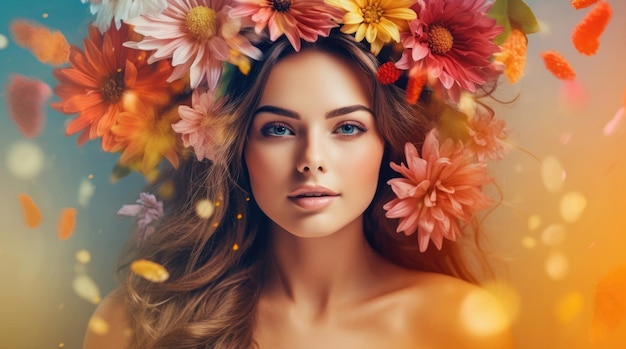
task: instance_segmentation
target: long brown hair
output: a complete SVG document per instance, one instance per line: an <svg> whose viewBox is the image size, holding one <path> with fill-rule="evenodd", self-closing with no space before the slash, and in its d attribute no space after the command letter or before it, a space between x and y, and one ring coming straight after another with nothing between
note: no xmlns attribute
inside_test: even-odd
<svg viewBox="0 0 626 349"><path fill-rule="evenodd" d="M166 184L173 185L173 196L165 202L166 215L157 230L140 245L130 248L120 268L122 284L134 325L132 345L137 348L248 348L254 346L253 335L256 306L263 283L267 248L267 219L249 196L249 186L243 156L247 132L267 78L273 66L283 58L296 53L284 37L272 43L266 41L257 45L264 53L263 61L254 63L248 75L234 72L225 93L227 100L223 111L214 120L223 131L218 135L220 146L213 161L198 161L192 158L183 162L179 169L164 174L154 189ZM403 267L447 274L475 283L477 279L465 262L458 245L445 243L441 251L430 249L425 253L419 253L416 236L406 237L395 232L396 222L385 217L382 205L392 199L393 194L386 182L391 178L399 176L388 167L390 161L398 163L404 160L403 151L405 142L412 142L420 148L426 133L433 125L433 120L425 115L421 106L408 105L402 88L392 85L381 85L375 77L379 62L365 47L348 35L333 31L328 38L320 38L314 43L303 43L301 50L317 50L348 59L369 83L378 130L385 140L385 148L376 196L364 214L365 233L369 242L382 256ZM129 262L141 258L161 263L170 273L170 279L163 283L150 283L128 272ZM206 199L215 203L215 211L209 220L196 215L195 203Z"/></svg>

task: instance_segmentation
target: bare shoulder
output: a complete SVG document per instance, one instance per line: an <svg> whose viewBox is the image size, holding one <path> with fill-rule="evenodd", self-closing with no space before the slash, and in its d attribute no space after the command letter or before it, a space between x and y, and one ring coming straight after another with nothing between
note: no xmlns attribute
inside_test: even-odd
<svg viewBox="0 0 626 349"><path fill-rule="evenodd" d="M405 304L407 311L403 314L409 323L414 324L413 331L422 347L445 348L458 348L507 349L514 348L514 344L507 315L500 303L489 292L478 286L450 276L440 274L410 271L406 271L407 283L398 294L401 302Z"/></svg>
<svg viewBox="0 0 626 349"><path fill-rule="evenodd" d="M114 291L106 296L93 313L89 321L86 331L83 343L83 349L124 349L129 348L128 340L130 332L130 324L129 317L123 296L119 291Z"/></svg>

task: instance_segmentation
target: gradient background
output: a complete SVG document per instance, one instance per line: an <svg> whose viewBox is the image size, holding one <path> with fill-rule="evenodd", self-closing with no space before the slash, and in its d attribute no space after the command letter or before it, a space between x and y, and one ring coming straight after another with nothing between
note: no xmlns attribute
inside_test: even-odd
<svg viewBox="0 0 626 349"><path fill-rule="evenodd" d="M571 30L590 9L574 11L567 1L526 0L542 23L543 33L531 34L526 77L512 88L502 82L500 96L506 99L519 95L515 102L496 106L496 110L512 129L511 140L517 147L504 160L492 165L491 170L504 194L504 202L487 218L486 225L501 264L498 270L507 285L498 287L515 315L513 324L518 348L626 348L626 323L601 342L593 345L586 339L593 312L593 294L596 281L615 266L626 262L626 126L622 125L610 136L603 136L603 128L621 106L621 97L626 85L626 26L620 15L626 14L626 3L622 0L611 0L613 17L601 39L600 51L594 56L588 57L577 54L570 41ZM0 49L0 78L3 88L0 104L0 299L0 348L80 348L86 323L95 305L77 294L72 285L76 277L89 276L102 296L115 287L114 271L118 255L131 227L131 221L118 218L114 214L122 204L134 202L145 181L140 176L132 175L117 183L111 183L109 175L118 156L101 152L98 142L92 142L79 149L75 145L75 139L63 137L66 117L48 108L46 130L30 143L40 148L44 155L42 172L33 179L18 178L8 169L7 160L11 147L25 141L7 114L3 89L12 73L39 78L53 87L52 68L40 63L27 51L10 42L8 24L15 18L29 19L63 32L70 43L81 45L91 18L87 6L76 0L34 1L4 0L0 6L0 34L9 39L8 47ZM556 49L567 57L578 73L577 80L586 90L585 98L572 98L563 93L564 84L545 71L539 52ZM559 214L559 202L571 190L583 194L588 203L579 220L567 223ZM17 193L28 193L39 206L44 216L43 224L34 230L25 227L17 198ZM560 190L548 190L542 178L542 160L548 157L558 158L565 176ZM69 240L62 241L56 238L56 219L64 207L78 208L77 228ZM96 189L88 205L79 205L79 186L85 180ZM92 255L89 263L79 263L74 255L80 250L87 250ZM550 238L544 230L555 223L560 226L563 235ZM534 216L535 226L528 224Z"/></svg>

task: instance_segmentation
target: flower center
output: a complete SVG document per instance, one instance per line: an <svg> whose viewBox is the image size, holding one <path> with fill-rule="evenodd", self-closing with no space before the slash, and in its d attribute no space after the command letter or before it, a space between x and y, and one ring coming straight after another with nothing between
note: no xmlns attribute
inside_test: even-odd
<svg viewBox="0 0 626 349"><path fill-rule="evenodd" d="M272 7L275 11L282 12L287 12L290 8L292 1L290 0L275 0L273 1L272 2Z"/></svg>
<svg viewBox="0 0 626 349"><path fill-rule="evenodd" d="M208 39L216 34L217 24L217 15L214 10L205 6L197 6L190 10L185 17L185 24L190 34L197 40L202 41Z"/></svg>
<svg viewBox="0 0 626 349"><path fill-rule="evenodd" d="M366 6L360 9L362 15L365 23L378 23L383 16L384 11L379 5L379 1L372 1Z"/></svg>
<svg viewBox="0 0 626 349"><path fill-rule="evenodd" d="M120 101L125 89L124 79L124 75L122 70L118 68L117 72L106 79L101 83L100 88L105 101L112 104L120 102Z"/></svg>
<svg viewBox="0 0 626 349"><path fill-rule="evenodd" d="M428 32L428 41L429 47L432 53L442 55L446 53L452 49L454 41L454 39L452 35L448 29L441 25L435 25L430 28Z"/></svg>

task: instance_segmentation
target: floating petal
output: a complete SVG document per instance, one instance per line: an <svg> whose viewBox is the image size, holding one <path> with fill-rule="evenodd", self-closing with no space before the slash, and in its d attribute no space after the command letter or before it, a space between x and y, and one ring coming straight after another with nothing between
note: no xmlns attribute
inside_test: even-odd
<svg viewBox="0 0 626 349"><path fill-rule="evenodd" d="M14 40L18 46L28 49L40 62L56 66L69 62L70 46L64 36L60 31L52 31L42 25L25 20L14 20L10 25L10 30Z"/></svg>
<svg viewBox="0 0 626 349"><path fill-rule="evenodd" d="M589 337L592 342L600 341L616 329L619 324L626 318L626 264L622 264L617 266L599 280L595 287L593 316L590 330Z"/></svg>
<svg viewBox="0 0 626 349"><path fill-rule="evenodd" d="M545 66L556 78L563 80L574 80L576 76L575 72L569 63L562 55L555 51L548 51L541 54L541 58L543 59Z"/></svg>
<svg viewBox="0 0 626 349"><path fill-rule="evenodd" d="M602 1L596 6L584 17L582 21L577 24L572 33L572 41L577 51L586 55L592 55L596 53L599 47L599 38L604 31L612 15L612 11L608 2Z"/></svg>
<svg viewBox="0 0 626 349"><path fill-rule="evenodd" d="M132 262L130 268L132 272L140 276L149 281L157 283L164 282L169 278L169 274L167 270L161 265L157 263L143 259Z"/></svg>
<svg viewBox="0 0 626 349"><path fill-rule="evenodd" d="M572 0L571 2L571 6L575 9L580 9L588 7L598 2L598 0Z"/></svg>
<svg viewBox="0 0 626 349"><path fill-rule="evenodd" d="M6 101L9 114L21 133L28 138L33 138L39 135L43 130L45 123L45 111L47 103L52 94L51 88L41 80L28 78L20 75L13 75L9 77L9 82L6 87Z"/></svg>
<svg viewBox="0 0 626 349"><path fill-rule="evenodd" d="M74 231L76 224L76 215L77 211L73 208L64 208L60 214L57 226L57 235L60 240L64 240L69 239L72 235Z"/></svg>
<svg viewBox="0 0 626 349"><path fill-rule="evenodd" d="M26 194L19 194L18 197L19 202L22 208L24 219L26 226L30 228L34 228L38 227L41 223L43 219L41 212L31 197Z"/></svg>

